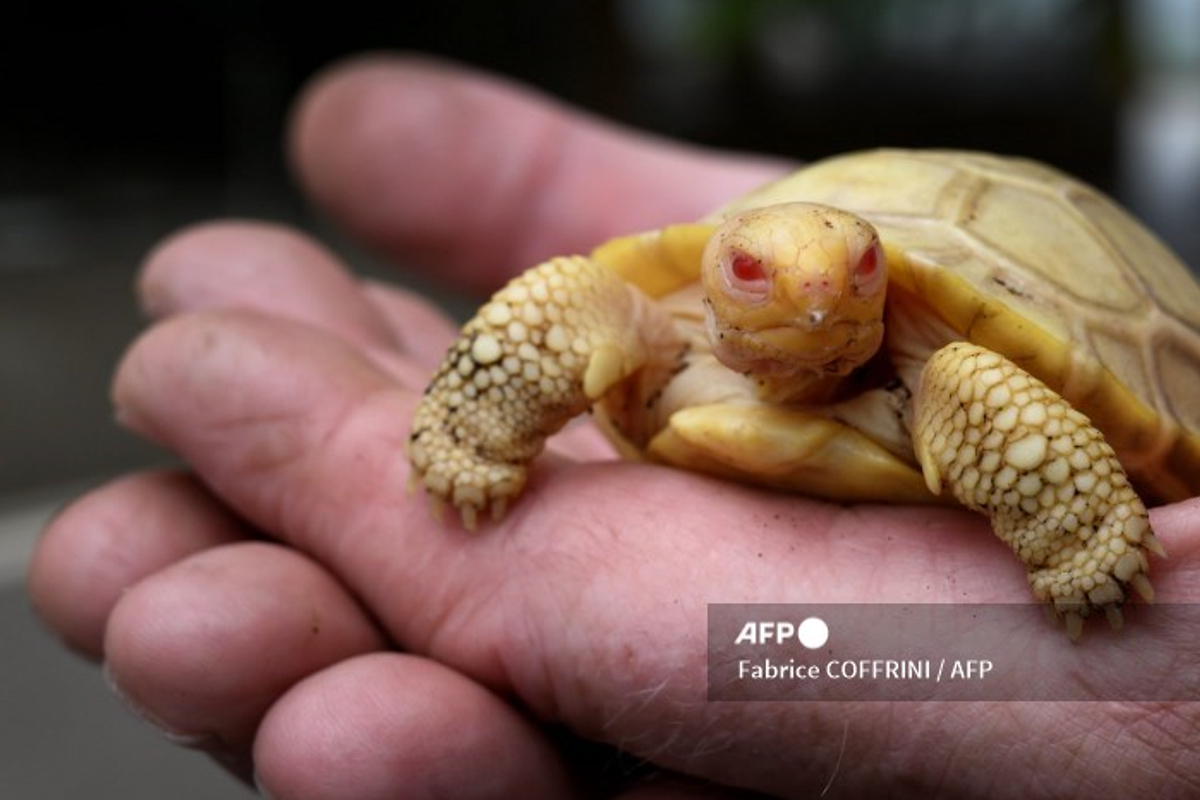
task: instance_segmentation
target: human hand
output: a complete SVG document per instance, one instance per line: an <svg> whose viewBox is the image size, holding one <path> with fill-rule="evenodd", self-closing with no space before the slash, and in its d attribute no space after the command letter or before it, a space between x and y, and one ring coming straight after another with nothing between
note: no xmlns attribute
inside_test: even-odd
<svg viewBox="0 0 1200 800"><path fill-rule="evenodd" d="M412 295L354 280L323 250L297 234L267 225L229 223L186 230L151 254L139 289L157 324L133 346L118 371L113 395L124 422L183 456L196 475L132 475L82 499L55 520L34 557L29 588L42 614L75 648L104 661L117 690L158 726L237 765L250 763L274 797L393 796L402 785L464 796L487 780L496 796L570 796L572 772L546 731L558 725L678 773L784 796L876 794L1038 796L1138 783L1162 796L1183 795L1200 774L1197 712L1191 705L1053 704L706 703L706 606L710 602L1024 601L1028 591L1021 568L975 516L947 509L847 508L780 496L652 466L606 461L607 448L584 426L557 439L505 521L474 537L431 520L422 497L406 495L405 427L425 378L454 333L448 322ZM679 150L584 120L482 78L412 63L372 60L342 67L309 91L297 114L292 150L304 184L334 218L393 257L420 259L460 285L484 289L549 254L582 250L610 235L691 218L785 169L783 165ZM1199 502L1158 509L1152 520L1171 557L1153 577L1162 600L1191 601ZM1160 632L1140 649L1116 648L1086 666L1118 677L1195 663L1197 645L1187 631ZM1083 653L1046 625L1064 663ZM670 782L639 789L664 795L700 790Z"/></svg>

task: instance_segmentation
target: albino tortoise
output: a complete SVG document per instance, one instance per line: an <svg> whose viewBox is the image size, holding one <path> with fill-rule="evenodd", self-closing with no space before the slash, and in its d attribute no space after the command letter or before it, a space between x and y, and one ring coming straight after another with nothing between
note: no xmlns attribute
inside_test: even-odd
<svg viewBox="0 0 1200 800"><path fill-rule="evenodd" d="M967 152L876 151L829 158L755 191L701 221L613 240L587 256L554 258L513 279L465 325L417 410L409 443L415 479L435 501L455 505L469 529L482 511L498 518L523 488L529 463L552 433L591 406L623 454L839 501L938 502L943 492L989 516L994 530L1025 563L1035 597L1051 604L1077 637L1083 617L1102 608L1115 626L1130 589L1151 600L1147 553L1163 554L1138 493L1158 502L1200 493L1200 289L1184 265L1148 231L1097 190L1035 162Z"/></svg>

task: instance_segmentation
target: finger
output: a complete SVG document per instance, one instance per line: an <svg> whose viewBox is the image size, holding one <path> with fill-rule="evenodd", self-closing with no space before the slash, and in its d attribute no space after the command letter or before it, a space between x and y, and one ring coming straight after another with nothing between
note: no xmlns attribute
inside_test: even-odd
<svg viewBox="0 0 1200 800"><path fill-rule="evenodd" d="M429 371L439 365L453 341L458 337L458 326L442 311L429 302L411 293L378 282L368 282L363 286L367 301L373 304L382 321L392 330L394 339L404 343L405 354L417 364Z"/></svg>
<svg viewBox="0 0 1200 800"><path fill-rule="evenodd" d="M349 426L369 407L379 403L393 420L391 430L361 454L370 463L401 460L404 448L405 395L390 377L347 344L314 328L279 318L224 310L173 317L154 326L131 346L117 369L112 392L118 420L145 436L168 447L222 480L246 480L247 496L237 493L221 496L235 507L263 504L276 506L267 531L301 541L314 515L324 517L317 507L329 501L352 503L359 474L350 481L336 480L333 492L276 495L282 484L257 480L253 475L307 470L313 449L322 447L311 437L330 438L325 447L340 447L336 427ZM214 402L221 408L209 410L225 420L225 429L212 425L203 406ZM202 424L188 433L171 429L189 418ZM347 380L356 391L343 393L336 384ZM314 415L315 426L306 427L301 420ZM310 368L319 364L329 371L322 375ZM259 396L259 390L270 387L270 399ZM205 386L212 379L220 381L220 386ZM326 414L343 417L338 423Z"/></svg>
<svg viewBox="0 0 1200 800"><path fill-rule="evenodd" d="M400 786L406 798L566 798L573 795L564 767L543 734L498 697L442 665L413 656L382 652L351 659L309 677L289 690L267 715L256 738L255 761L259 783L277 800L318 796L359 800L394 798Z"/></svg>
<svg viewBox="0 0 1200 800"><path fill-rule="evenodd" d="M143 266L138 289L142 304L153 317L211 309L251 309L316 326L360 347L396 375L415 386L422 385L453 337L454 327L440 310L409 292L361 281L346 270L333 254L301 232L268 223L226 221L196 225L174 234L152 251ZM397 350L404 352L406 359L397 359Z"/></svg>
<svg viewBox="0 0 1200 800"><path fill-rule="evenodd" d="M289 145L296 172L318 204L349 230L404 263L418 258L461 287L491 288L515 271L552 255L585 251L611 236L697 218L728 199L785 172L785 164L758 158L714 155L627 131L571 110L525 88L457 66L415 58L372 55L344 63L316 79L296 102Z"/></svg>
<svg viewBox="0 0 1200 800"><path fill-rule="evenodd" d="M385 646L381 637L357 603L327 572L292 549L260 542L243 542L205 550L161 569L128 589L114 607L105 636L106 670L115 690L134 711L177 742L208 751L228 765L248 763L254 733L267 709L295 682L344 659Z"/></svg>
<svg viewBox="0 0 1200 800"><path fill-rule="evenodd" d="M291 688L269 711L256 734L254 757L258 785L278 800L313 797L318 786L329 800L341 797L365 800L396 797L397 787L404 787L404 797L507 798L566 798L581 795L572 785L587 787L581 796L602 797L601 787L615 783L620 800L715 800L740 796L723 789L659 772L633 788L618 789L634 781L633 775L612 775L619 756L607 750L586 757L604 761L593 765L574 755L566 764L546 734L485 688L433 661L399 653L378 653L352 658L308 677Z"/></svg>
<svg viewBox="0 0 1200 800"><path fill-rule="evenodd" d="M28 574L28 591L40 617L72 648L92 659L102 659L104 633L109 615L122 593L145 577L192 554L246 537L246 526L215 501L191 476L174 472L150 472L119 479L85 494L56 516L41 537L32 556Z"/></svg>
<svg viewBox="0 0 1200 800"><path fill-rule="evenodd" d="M162 436L249 518L313 553L359 593L395 639L492 687L516 694L542 718L564 720L585 737L610 741L670 768L764 791L819 790L842 762L880 766L839 778L853 790L886 778L890 755L904 745L906 725L867 704L835 708L783 703L764 722L757 704L707 704L705 616L711 602L1014 602L1028 598L1024 575L978 517L937 508L839 507L761 492L640 464L543 465L505 522L474 538L432 520L420 500L402 494L408 469L400 453L414 398L312 331L296 331L276 321L227 315L187 318L162 326L141 341L121 368L117 391L139 425ZM970 739L970 775L989 774L999 766L983 742L995 737L1033 759L1049 747L1066 759L1070 730L1049 728L1037 708L995 708L973 716L946 713L947 704L923 707L923 776L932 785L941 773L934 762ZM1194 657L1180 632L1146 627L1142 646L1088 662L1094 681L1173 668L1179 657ZM1120 748L1102 723L1107 706L1099 705L1083 734L1088 757L1073 766L1076 779L1091 769L1115 778ZM1062 633L1048 626L1030 635L1046 648L1048 669L1076 669ZM1191 566L1163 575L1163 599L1194 600L1197 590ZM215 389L244 374L238 393L217 403ZM780 741L804 742L807 760L798 765ZM1168 550L1189 534L1166 526L1159 534ZM288 364L286 375L271 374L270 364ZM1144 640L1158 637L1168 643L1162 651Z"/></svg>
<svg viewBox="0 0 1200 800"><path fill-rule="evenodd" d="M365 298L359 283L329 251L298 231L270 223L224 221L194 225L167 238L150 253L142 267L138 291L143 307L154 317L207 309L234 308L253 309L313 324L357 344L381 347L396 345L395 330L382 319L373 304Z"/></svg>

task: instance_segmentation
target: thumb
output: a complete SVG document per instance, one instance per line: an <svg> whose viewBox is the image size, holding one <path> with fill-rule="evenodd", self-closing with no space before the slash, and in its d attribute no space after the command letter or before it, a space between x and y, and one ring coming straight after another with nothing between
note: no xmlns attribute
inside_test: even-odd
<svg viewBox="0 0 1200 800"><path fill-rule="evenodd" d="M296 174L319 206L348 231L396 260L419 260L445 278L472 289L491 288L518 270L552 255L584 251L611 236L697 218L725 201L783 173L789 165L768 158L711 153L626 130L568 108L525 87L458 66L411 57L371 55L343 63L315 79L300 96L294 109L289 145Z"/></svg>

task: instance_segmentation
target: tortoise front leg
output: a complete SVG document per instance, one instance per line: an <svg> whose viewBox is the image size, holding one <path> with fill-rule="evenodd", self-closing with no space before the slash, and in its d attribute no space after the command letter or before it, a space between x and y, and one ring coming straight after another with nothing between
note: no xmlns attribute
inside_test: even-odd
<svg viewBox="0 0 1200 800"><path fill-rule="evenodd" d="M541 451L546 438L582 412L611 387L640 368L672 334L670 319L639 291L591 259L572 257L552 259L519 275L490 299L465 326L427 389L415 415L408 449L413 469L411 484L422 484L437 508L443 500L457 508L467 529L475 528L478 512L489 511L497 520L525 485L529 462Z"/></svg>
<svg viewBox="0 0 1200 800"><path fill-rule="evenodd" d="M913 445L931 491L937 493L947 487L962 504L988 515L996 534L1011 547L1027 568L1035 597L1052 604L1057 614L1066 618L1071 638L1078 637L1084 616L1103 608L1115 628L1120 622L1119 608L1131 587L1147 600L1152 599L1147 553L1164 554L1149 525L1148 515L1111 447L1086 417L1039 380L996 353L968 343L955 342L936 352L924 368L914 403Z"/></svg>

